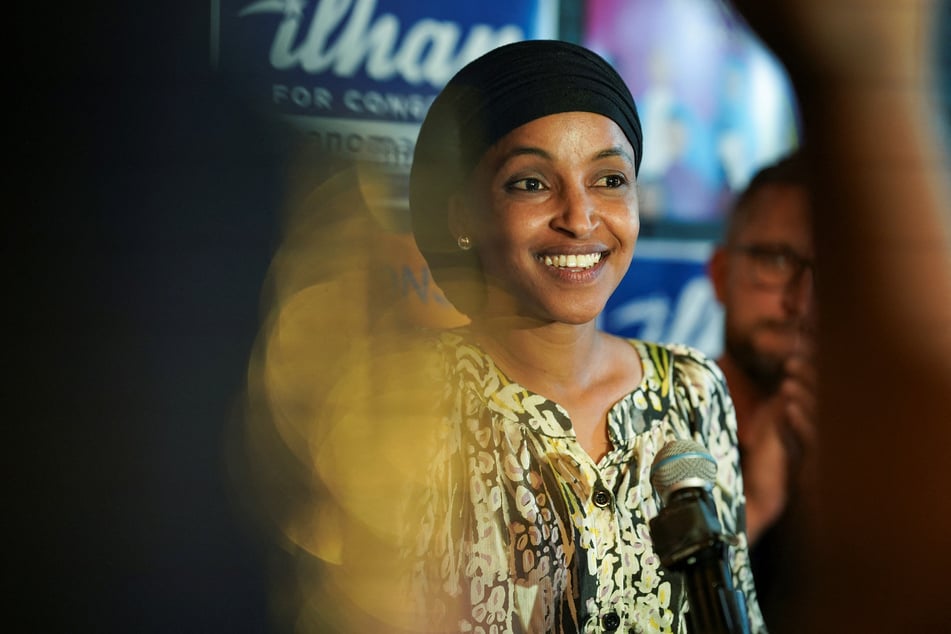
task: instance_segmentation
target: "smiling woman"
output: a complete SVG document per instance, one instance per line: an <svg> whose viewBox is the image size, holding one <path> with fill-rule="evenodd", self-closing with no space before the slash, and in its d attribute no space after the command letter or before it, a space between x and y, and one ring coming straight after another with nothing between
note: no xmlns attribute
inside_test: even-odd
<svg viewBox="0 0 951 634"><path fill-rule="evenodd" d="M505 315L514 311L524 316L582 324L594 320L630 266L638 228L634 152L620 127L604 115L586 112L568 112L543 117L518 127L489 149L476 168L466 195L450 197L449 222L452 233L467 236L477 248L482 272L488 280L481 321L488 315Z"/></svg>
<svg viewBox="0 0 951 634"><path fill-rule="evenodd" d="M408 502L409 517L424 517L423 528L407 532L408 600L424 629L455 631L686 631L688 620L685 579L662 568L647 525L661 504L647 477L657 451L673 440L689 438L707 447L717 462L716 503L726 531L737 538L726 563L736 587L745 593L751 632L764 631L748 566L734 411L718 368L694 349L617 338L598 329L598 317L631 264L639 229L637 176L642 154L642 133L636 107L627 87L609 64L588 49L557 41L528 41L499 47L461 69L436 99L419 133L410 183L410 203L417 243L447 298L470 317L469 325L433 335L433 347L443 369L435 381L436 421L421 477L427 493Z"/></svg>
<svg viewBox="0 0 951 634"><path fill-rule="evenodd" d="M295 631L394 632L703 632L689 609L686 577L663 567L649 527L662 501L649 480L655 456L674 441L688 439L708 450L718 470L709 497L709 512L723 526L722 582L743 592L750 632L764 632L748 561L734 408L717 365L690 347L621 339L598 328L604 307L631 265L639 230L637 179L642 153L641 125L631 93L609 63L587 49L560 41L525 41L496 48L459 71L434 101L419 132L409 184L413 234L438 286L465 318L422 330L375 314L364 302L353 315L344 311L350 291L376 288L361 278L360 257L370 260L380 243L346 216L335 233L321 231L322 247L304 253L306 279L321 272L321 283L292 294L261 349L259 380L273 420L256 446L272 441L293 451L291 480L303 478L304 502L290 501L275 512L294 553L301 608L293 617ZM307 198L352 211L361 205L343 178ZM323 279L339 267L338 279Z"/></svg>

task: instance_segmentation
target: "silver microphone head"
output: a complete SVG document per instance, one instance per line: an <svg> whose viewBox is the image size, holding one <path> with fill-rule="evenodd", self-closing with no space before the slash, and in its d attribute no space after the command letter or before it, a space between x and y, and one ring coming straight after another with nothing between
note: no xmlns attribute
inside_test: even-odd
<svg viewBox="0 0 951 634"><path fill-rule="evenodd" d="M702 488L708 491L712 489L716 479L717 465L715 460L703 445L689 439L680 439L666 443L656 455L650 470L650 480L653 487L660 495L664 503L668 501L671 494L683 488Z"/></svg>

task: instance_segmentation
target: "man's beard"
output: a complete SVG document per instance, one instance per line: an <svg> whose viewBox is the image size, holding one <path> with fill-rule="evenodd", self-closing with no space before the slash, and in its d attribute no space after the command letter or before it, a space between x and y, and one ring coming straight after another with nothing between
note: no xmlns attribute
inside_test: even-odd
<svg viewBox="0 0 951 634"><path fill-rule="evenodd" d="M751 336L741 336L736 333L727 333L725 344L726 352L761 393L767 395L775 393L779 388L785 376L785 363L789 355L783 355L766 353L756 349Z"/></svg>

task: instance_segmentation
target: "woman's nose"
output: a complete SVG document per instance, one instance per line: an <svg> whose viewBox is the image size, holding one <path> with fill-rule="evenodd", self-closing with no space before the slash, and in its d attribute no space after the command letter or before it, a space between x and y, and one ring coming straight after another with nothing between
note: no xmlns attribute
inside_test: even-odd
<svg viewBox="0 0 951 634"><path fill-rule="evenodd" d="M566 189L563 197L561 209L553 219L552 226L556 229L577 238L589 236L598 225L599 221L594 200L585 187L578 186Z"/></svg>

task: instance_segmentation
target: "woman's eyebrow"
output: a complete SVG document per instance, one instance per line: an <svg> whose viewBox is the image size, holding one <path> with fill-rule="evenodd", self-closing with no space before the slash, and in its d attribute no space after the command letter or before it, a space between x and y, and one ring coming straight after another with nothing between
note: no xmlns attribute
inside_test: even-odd
<svg viewBox="0 0 951 634"><path fill-rule="evenodd" d="M630 154L625 149L620 146L616 146L602 150L596 153L593 158L596 160L605 158L620 157L624 159L632 165L634 165L634 161Z"/></svg>
<svg viewBox="0 0 951 634"><path fill-rule="evenodd" d="M552 155L544 149L534 146L518 146L508 151L505 155L501 157L501 162L503 163L515 157L528 155L533 156L537 156L548 160L552 160ZM625 149L620 146L614 146L596 152L592 157L593 160L598 160L606 158L621 157L632 165L634 164L633 157Z"/></svg>
<svg viewBox="0 0 951 634"><path fill-rule="evenodd" d="M519 146L514 148L513 148L502 157L503 161L506 161L513 157L527 155L532 155L551 160L552 156L550 153L538 147L532 146Z"/></svg>

